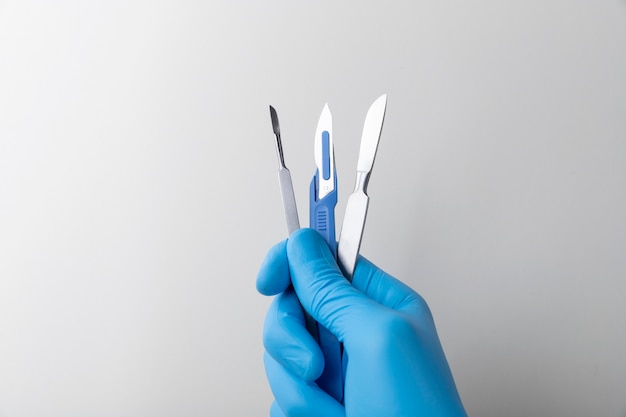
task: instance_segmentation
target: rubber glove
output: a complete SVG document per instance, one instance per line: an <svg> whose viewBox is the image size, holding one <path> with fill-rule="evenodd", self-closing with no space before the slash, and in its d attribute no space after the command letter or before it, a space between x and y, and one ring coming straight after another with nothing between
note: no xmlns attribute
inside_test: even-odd
<svg viewBox="0 0 626 417"><path fill-rule="evenodd" d="M272 417L318 416L323 417L467 416L465 412L437 334L431 313L425 301L418 294L365 259L360 256L351 283L344 278L322 237L312 229L301 229L269 251L257 276L257 290L266 295L277 295L268 310L264 327L265 365L267 377L275 399L269 412ZM344 404L340 404L315 384L324 367L322 352L306 330L302 309L306 309L314 318L337 336L344 346L345 376Z"/></svg>

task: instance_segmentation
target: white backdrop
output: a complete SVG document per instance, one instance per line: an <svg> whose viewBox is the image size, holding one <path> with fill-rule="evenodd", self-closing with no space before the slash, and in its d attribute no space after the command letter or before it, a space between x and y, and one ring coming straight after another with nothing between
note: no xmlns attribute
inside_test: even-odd
<svg viewBox="0 0 626 417"><path fill-rule="evenodd" d="M370 187L371 205L361 253L418 290L431 306L464 403L472 416L626 416L626 56L626 2L622 0L503 0L359 2L227 1L0 1L0 416L266 416L272 398L263 374L261 328L269 300L255 293L255 274L267 248L285 237L268 104L279 111L287 161L293 175L302 219L307 218L308 185L314 170L312 140L317 119L326 100L333 111L340 199L337 209L339 224L353 183L362 123L369 104L382 93L388 93L387 116Z"/></svg>

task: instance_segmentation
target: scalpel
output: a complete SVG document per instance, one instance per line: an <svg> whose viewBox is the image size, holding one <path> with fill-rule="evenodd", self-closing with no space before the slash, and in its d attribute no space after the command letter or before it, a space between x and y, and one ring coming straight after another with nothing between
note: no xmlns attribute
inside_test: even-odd
<svg viewBox="0 0 626 417"><path fill-rule="evenodd" d="M310 187L310 227L318 232L325 240L335 258L337 254L337 243L335 237L335 207L337 203L337 182L334 155L334 140L332 126L332 115L327 103L321 113L316 130L314 144L314 153L316 168ZM324 357L324 369L322 374L316 381L319 387L331 395L339 402L343 402L343 377L342 354L341 346L337 338L327 329L317 322L317 330L318 342Z"/></svg>
<svg viewBox="0 0 626 417"><path fill-rule="evenodd" d="M381 133L386 109L386 94L378 98L370 107L367 113L363 129L357 166L357 172L355 188L348 200L338 244L338 258L339 264L347 279L351 282L359 252L366 218L369 201L367 193L367 188Z"/></svg>
<svg viewBox="0 0 626 417"><path fill-rule="evenodd" d="M279 164L279 168L278 175L281 194L288 232L289 235L300 228L296 203L290 172L285 165L279 123L276 111L271 105L270 107L270 112L273 130L276 141L276 148Z"/></svg>

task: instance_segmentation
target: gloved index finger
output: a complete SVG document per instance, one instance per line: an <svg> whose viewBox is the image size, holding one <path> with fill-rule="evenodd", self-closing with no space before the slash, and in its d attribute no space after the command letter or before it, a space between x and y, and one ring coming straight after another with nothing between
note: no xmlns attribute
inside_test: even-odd
<svg viewBox="0 0 626 417"><path fill-rule="evenodd" d="M284 240L272 247L268 252L261 266L257 276L256 285L257 289L261 294L268 295L275 295L287 289L291 283L289 273L289 266L286 249L287 241Z"/></svg>
<svg viewBox="0 0 626 417"><path fill-rule="evenodd" d="M287 244L287 250L291 280L303 307L320 323L338 337L340 341L344 340L346 332L353 328L350 323L356 320L362 321L369 315L379 311L380 305L368 297L348 282L342 274L325 241L316 231L309 229L302 229L292 234Z"/></svg>

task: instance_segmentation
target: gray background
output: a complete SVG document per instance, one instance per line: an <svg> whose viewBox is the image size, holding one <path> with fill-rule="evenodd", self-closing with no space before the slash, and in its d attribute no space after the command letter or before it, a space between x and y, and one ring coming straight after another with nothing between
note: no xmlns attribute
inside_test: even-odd
<svg viewBox="0 0 626 417"><path fill-rule="evenodd" d="M254 277L268 247L285 237L268 103L278 109L302 218L307 218L308 185L314 170L312 140L317 119L326 100L333 111L340 195L339 224L353 183L362 123L369 104L382 93L388 93L387 117L370 187L371 204L362 253L422 293L431 306L464 403L472 416L626 416L626 165L626 3L621 0L498 0L373 2L61 1L0 1L0 416L266 416L271 399L262 368L261 328L269 300L255 293Z"/></svg>

